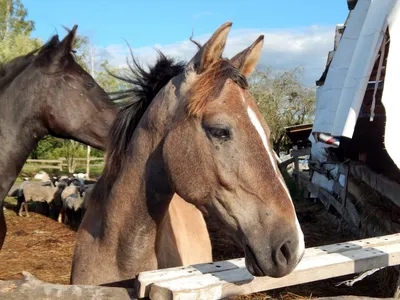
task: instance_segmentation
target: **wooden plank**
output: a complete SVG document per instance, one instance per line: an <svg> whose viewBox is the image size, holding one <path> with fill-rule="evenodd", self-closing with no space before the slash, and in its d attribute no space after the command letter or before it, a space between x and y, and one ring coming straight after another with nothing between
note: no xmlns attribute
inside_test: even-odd
<svg viewBox="0 0 400 300"><path fill-rule="evenodd" d="M138 276L136 288L138 293L138 298L148 297L151 287L154 282L166 281L168 280L191 276L199 275L207 273L212 273L220 271L225 271L239 268L244 266L243 258L230 260L190 266L185 266L173 268L166 269L162 269L140 273Z"/></svg>
<svg viewBox="0 0 400 300"><path fill-rule="evenodd" d="M395 206L400 207L400 199L399 194L400 188L400 184L393 181L380 174L378 174L373 171L367 166L363 164L357 163L350 163L350 174L355 178L362 181L387 198L392 202Z"/></svg>
<svg viewBox="0 0 400 300"><path fill-rule="evenodd" d="M103 161L106 159L97 157L93 157L89 159L91 160L89 161L99 161L99 160ZM84 161L86 164L87 159L85 158L75 158L75 161Z"/></svg>
<svg viewBox="0 0 400 300"><path fill-rule="evenodd" d="M282 278L260 277L254 277L248 272L246 268L239 268L231 270L188 277L154 283L150 291L150 298L155 300L162 299L219 299L236 295L248 294L273 289L346 275L362 272L372 269L400 264L400 248L399 244L389 244L391 245L377 246L347 251L340 253L335 253L306 257L302 260L294 271L290 274Z"/></svg>
<svg viewBox="0 0 400 300"><path fill-rule="evenodd" d="M15 280L4 281L0 280L0 300L25 299L23 300L44 299L58 299L81 300L90 300L94 299L99 300L130 300L137 299L133 297L134 291L131 289L122 288L84 285L70 285L54 284L41 281L28 272L22 271L23 278Z"/></svg>
<svg viewBox="0 0 400 300"><path fill-rule="evenodd" d="M221 272L245 267L245 263L244 258L230 260L182 267L166 269L162 269L139 273L136 287L140 298L149 296L149 292L151 287L154 282L159 282L182 278L186 278L203 274ZM303 259L308 257L312 257L335 253L340 253L352 250L358 250L364 248L387 245L396 243L400 243L400 234L389 235L383 236L334 244L315 247L306 249Z"/></svg>
<svg viewBox="0 0 400 300"><path fill-rule="evenodd" d="M298 149L294 149L291 151L291 155L294 157L298 157L303 156L310 155L311 150L310 147L306 147L308 148Z"/></svg>
<svg viewBox="0 0 400 300"><path fill-rule="evenodd" d="M400 244L400 233L395 234L377 237L340 243L333 244L308 248L307 249L303 257L309 257L319 255L334 253L340 253L351 250L357 250L363 248L388 245L398 243Z"/></svg>
<svg viewBox="0 0 400 300"><path fill-rule="evenodd" d="M295 159L296 158L292 157L288 159L287 160L280 163L279 164L279 168L286 168L287 166L295 161Z"/></svg>
<svg viewBox="0 0 400 300"><path fill-rule="evenodd" d="M27 159L26 162L29 163L60 163L60 160L45 160L31 159Z"/></svg>
<svg viewBox="0 0 400 300"><path fill-rule="evenodd" d="M29 165L29 167L31 167L39 169L60 169L60 166L58 165Z"/></svg>

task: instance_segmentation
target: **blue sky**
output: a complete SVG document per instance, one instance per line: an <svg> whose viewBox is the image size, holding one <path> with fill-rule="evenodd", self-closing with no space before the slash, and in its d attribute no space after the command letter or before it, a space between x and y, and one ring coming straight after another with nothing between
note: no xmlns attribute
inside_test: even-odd
<svg viewBox="0 0 400 300"><path fill-rule="evenodd" d="M225 21L233 21L231 44L228 36L227 53L232 55L251 44L260 33L266 35L263 57L261 64L270 65L276 69L282 69L303 65L306 70L306 82L314 82L319 71L323 69L327 53L333 47L334 25L345 22L348 12L346 0L258 0L254 1L224 0L167 1L155 0L141 1L115 0L111 1L99 0L21 0L28 11L28 18L35 21L36 29L32 35L46 41L54 32L64 37L65 31L61 25L70 27L78 23L78 33L88 36L96 49L96 60L107 60L121 66L125 61L127 49L124 39L128 41L136 54L145 61L150 61L154 56L155 48L161 49L168 54L189 60L195 49L187 40L194 26L195 38L203 42ZM313 63L313 58L318 61Z"/></svg>

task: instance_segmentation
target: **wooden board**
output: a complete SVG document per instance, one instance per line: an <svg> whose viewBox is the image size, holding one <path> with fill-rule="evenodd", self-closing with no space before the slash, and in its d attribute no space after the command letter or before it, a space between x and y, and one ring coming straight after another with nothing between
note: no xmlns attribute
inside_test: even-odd
<svg viewBox="0 0 400 300"><path fill-rule="evenodd" d="M26 300L47 299L90 300L94 299L99 300L132 300L137 299L133 296L134 290L130 289L110 287L83 285L69 285L55 284L44 282L36 278L30 273L23 271L22 274L24 278L18 280L2 281L0 279L0 300L13 300L22 299Z"/></svg>
<svg viewBox="0 0 400 300"><path fill-rule="evenodd" d="M155 300L162 299L219 299L236 295L247 294L309 282L351 274L361 272L372 269L400 264L400 248L398 244L393 245L377 246L369 248L363 248L356 250L306 257L302 260L294 272L282 278L258 277L254 277L248 272L246 268L239 268L211 274L210 273L201 275L167 281L154 283L150 291L150 298Z"/></svg>
<svg viewBox="0 0 400 300"><path fill-rule="evenodd" d="M266 277L255 278L246 271L244 258L212 263L143 272L138 276L137 289L139 298L150 296L151 299L217 299L229 296L250 293L308 282L355 273L378 267L400 264L400 234L394 234L385 236L315 247L306 249L304 257L294 272L286 277L277 279Z"/></svg>

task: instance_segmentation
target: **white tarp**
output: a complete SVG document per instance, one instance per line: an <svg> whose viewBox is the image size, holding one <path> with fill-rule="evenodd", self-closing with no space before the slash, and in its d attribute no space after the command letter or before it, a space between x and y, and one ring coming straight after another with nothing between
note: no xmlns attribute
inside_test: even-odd
<svg viewBox="0 0 400 300"><path fill-rule="evenodd" d="M387 28L389 29L390 39L390 47L387 58L385 80L382 99L386 112L385 143L386 150L400 169L399 133L400 123L399 113L400 109L400 100L395 97L399 94L400 80L397 73L400 62L400 0L359 0L347 24L346 28L337 48L329 69L324 85L317 89L317 103L314 123L312 133L325 133L332 136L352 138L355 126L371 72L373 68ZM313 144L313 148L322 143ZM314 139L310 135L310 140Z"/></svg>
<svg viewBox="0 0 400 300"><path fill-rule="evenodd" d="M400 108L399 90L400 84L400 76L396 73L400 70L398 68L400 65L400 1L396 1L396 5L391 12L388 18L389 31L390 37L390 48L387 59L385 79L384 88L382 96L382 102L386 111L385 145L387 151L399 169L400 167L400 145L399 140L400 120L399 116Z"/></svg>
<svg viewBox="0 0 400 300"><path fill-rule="evenodd" d="M315 118L313 128L313 132L327 133L333 136L342 136L351 138L353 133L370 75L372 70L386 30L389 16L398 0L359 0L348 22L345 30L331 63L324 85L317 89L317 102ZM388 54L393 53L392 48Z"/></svg>

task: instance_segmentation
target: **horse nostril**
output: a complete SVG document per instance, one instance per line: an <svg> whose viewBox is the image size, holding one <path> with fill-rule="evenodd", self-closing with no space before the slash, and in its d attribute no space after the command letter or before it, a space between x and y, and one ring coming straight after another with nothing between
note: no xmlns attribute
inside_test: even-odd
<svg viewBox="0 0 400 300"><path fill-rule="evenodd" d="M287 242L283 244L281 248L281 251L283 255L286 260L286 264L290 264L289 263L291 257L291 253L290 248L289 246L290 242Z"/></svg>
<svg viewBox="0 0 400 300"><path fill-rule="evenodd" d="M278 267L282 267L285 268L290 263L292 255L290 248L290 242L286 242L282 244L282 246L278 249L277 249L273 258L275 263Z"/></svg>

